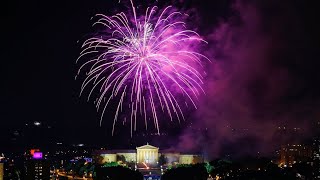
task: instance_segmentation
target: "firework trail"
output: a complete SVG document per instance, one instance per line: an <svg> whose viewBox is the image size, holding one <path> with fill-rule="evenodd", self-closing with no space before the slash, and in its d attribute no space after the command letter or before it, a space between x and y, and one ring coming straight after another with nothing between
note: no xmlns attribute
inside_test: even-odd
<svg viewBox="0 0 320 180"><path fill-rule="evenodd" d="M84 41L80 55L77 62L81 59L85 59L78 71L78 76L82 71L86 70L85 76L81 88L80 96L86 88L91 87L88 96L88 101L95 91L99 92L95 102L97 110L101 112L100 126L106 109L112 100L118 102L113 122L112 134L114 134L115 125L119 118L119 114L130 114L131 132L136 129L137 119L144 119L145 127L147 130L148 126L147 121L151 118L153 121L158 134L159 134L159 111L167 114L171 121L176 117L179 121L184 120L183 109L191 104L196 108L195 101L203 91L202 87L203 81L203 60L209 60L208 58L197 51L199 45L206 42L195 32L186 28L185 20L186 15L176 11L173 7L169 6L161 11L155 6L151 8L147 8L145 14L138 17L134 4L131 0L133 17L128 16L123 12L117 14L112 16L108 16L101 14L96 14L97 20L93 25L102 25L103 29L98 34ZM130 113L125 113L122 111L130 111ZM83 58L88 56L91 58Z"/></svg>

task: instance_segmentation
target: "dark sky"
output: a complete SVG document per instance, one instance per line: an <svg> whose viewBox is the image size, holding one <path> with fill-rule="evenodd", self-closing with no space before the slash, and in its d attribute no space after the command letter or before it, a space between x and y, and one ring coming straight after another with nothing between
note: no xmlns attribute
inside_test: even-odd
<svg viewBox="0 0 320 180"><path fill-rule="evenodd" d="M82 39L84 35L90 31L91 27L91 23L90 19L95 13L107 11L110 7L107 1L52 1L48 2L38 1L7 1L2 12L3 21L2 35L3 39L2 58L4 62L1 67L2 84L1 93L1 116L2 121L1 130L6 135L14 129L23 129L24 123L31 123L35 121L39 121L50 125L60 131L54 131L58 137L62 137L66 141L70 141L85 131L87 131L93 134L98 126L98 117L92 104L86 103L84 99L78 98L79 94L79 84L74 80L75 73L78 67L74 64L80 49L77 41ZM78 137L75 142L82 141ZM39 139L42 141L46 140L41 138Z"/></svg>
<svg viewBox="0 0 320 180"><path fill-rule="evenodd" d="M41 1L33 0L27 1L10 0L1 3L1 85L0 92L1 104L0 117L1 121L0 130L1 143L8 143L13 137L12 133L17 130L27 137L39 136L39 142L54 142L56 139L71 143L87 143L112 145L129 146L130 135L127 130L116 137L110 137L110 127L99 127L99 115L96 111L92 102L86 102L86 98L79 98L79 94L81 82L76 81L74 77L78 68L75 61L80 51L80 45L77 41L83 41L85 36L93 30L90 18L97 13L105 13L110 14L118 5L118 0L64 1ZM279 2L275 1L262 1L256 4L254 1L192 0L184 2L183 7L197 13L199 31L209 37L224 24L242 29L241 21L233 20L240 17L244 18L236 4L251 4L259 13L259 38L248 39L254 44L261 40L260 36L270 35L269 39L274 42L268 42L268 46L272 51L269 58L262 62L283 67L289 71L289 75L283 75L281 70L278 76L269 76L268 80L278 79L282 76L288 76L284 81L294 82L286 87L285 94L277 94L284 89L273 88L272 105L287 104L296 104L293 109L300 109L311 103L310 108L314 107L313 112L317 111L320 94L319 52L320 40L319 17L317 6L313 2L300 0ZM264 95L265 81L252 81L244 83L248 88L245 97L251 100L255 100L258 105L262 101L265 105L270 101L256 98ZM208 54L215 52L218 61L224 61L226 53L213 38L213 45L208 48ZM30 128L32 132L27 132L25 124L31 125L35 121L41 121L43 126L51 126L51 130L40 130L36 136L37 128ZM293 111L281 106L277 106L280 110L271 108L271 111ZM266 106L257 106L256 112L267 113L262 111ZM169 130L173 137L177 137L173 142L178 140L177 132ZM239 68L245 72L236 72L243 74L254 69ZM230 28L232 32L243 31L238 28ZM244 84L235 84L235 87L228 87L234 89ZM52 134L43 136L39 134L48 132ZM260 49L252 49L252 55ZM143 139L152 141L153 136ZM280 87L283 83L276 81L281 84L271 84ZM248 103L245 99L238 103ZM277 61L279 57L286 61ZM212 90L209 86L209 97ZM247 73L248 77L255 74ZM209 106L214 109L216 104ZM262 80L266 75L260 75ZM224 113L230 113L225 108ZM243 39L239 38L234 41L240 41ZM287 22L289 28L285 28ZM107 115L107 119L113 115ZM195 121L191 117L189 121ZM248 31L252 30L249 26ZM251 106L250 111L254 110Z"/></svg>

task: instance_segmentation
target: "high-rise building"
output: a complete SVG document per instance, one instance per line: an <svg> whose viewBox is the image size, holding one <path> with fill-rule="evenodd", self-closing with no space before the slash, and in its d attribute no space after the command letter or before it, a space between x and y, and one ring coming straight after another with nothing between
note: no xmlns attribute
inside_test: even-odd
<svg viewBox="0 0 320 180"><path fill-rule="evenodd" d="M320 179L320 137L316 137L318 138L314 138L313 143L313 160L315 172L314 173L314 178L316 179Z"/></svg>
<svg viewBox="0 0 320 180"><path fill-rule="evenodd" d="M313 147L314 149L313 154L313 158L314 160L318 160L319 162L320 158L320 138L314 138L313 143Z"/></svg>
<svg viewBox="0 0 320 180"><path fill-rule="evenodd" d="M26 179L29 180L50 180L50 164L47 160L39 159L33 159L26 162Z"/></svg>
<svg viewBox="0 0 320 180"><path fill-rule="evenodd" d="M308 146L299 144L288 144L282 146L281 145L279 166L291 167L293 164L305 161L308 161L312 159L313 153L312 148Z"/></svg>
<svg viewBox="0 0 320 180"><path fill-rule="evenodd" d="M0 163L0 180L3 180L4 176L4 164L2 163Z"/></svg>

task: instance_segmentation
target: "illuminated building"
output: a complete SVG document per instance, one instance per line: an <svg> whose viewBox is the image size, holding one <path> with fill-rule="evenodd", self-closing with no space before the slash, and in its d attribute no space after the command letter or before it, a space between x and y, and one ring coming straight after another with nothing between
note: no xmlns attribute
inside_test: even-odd
<svg viewBox="0 0 320 180"><path fill-rule="evenodd" d="M313 140L313 149L314 147L313 156L313 160L315 168L314 177L316 179L320 179L320 138L318 137Z"/></svg>
<svg viewBox="0 0 320 180"><path fill-rule="evenodd" d="M43 159L42 158L42 153L40 152L34 152L33 155L33 159L27 161L26 164L26 179L29 180L50 180L50 165L48 161Z"/></svg>
<svg viewBox="0 0 320 180"><path fill-rule="evenodd" d="M203 157L198 155L193 155L181 154L179 157L179 163L182 164L193 164L202 163L203 161Z"/></svg>
<svg viewBox="0 0 320 180"><path fill-rule="evenodd" d="M49 180L50 178L50 166L48 161L44 160L31 160L27 162L26 168L27 168L26 172L26 176L28 180Z"/></svg>
<svg viewBox="0 0 320 180"><path fill-rule="evenodd" d="M0 163L0 180L3 180L4 174L4 164L2 163Z"/></svg>
<svg viewBox="0 0 320 180"><path fill-rule="evenodd" d="M100 150L95 152L94 154L94 158L96 162L101 163L112 162L123 161L124 158L126 162L136 163L140 163L155 164L153 165L159 164L160 159L161 155L164 160L165 158L165 163L168 164L192 164L199 163L203 162L203 158L201 155L187 154L182 154L178 152L163 151L159 151L159 148L148 144L136 148L136 150Z"/></svg>
<svg viewBox="0 0 320 180"><path fill-rule="evenodd" d="M288 144L282 146L281 145L279 166L284 167L291 167L293 164L301 162L310 160L312 158L313 152L311 147L303 145L297 144Z"/></svg>
<svg viewBox="0 0 320 180"><path fill-rule="evenodd" d="M313 145L314 149L313 158L314 160L318 160L319 162L320 158L320 138L315 138L313 141Z"/></svg>
<svg viewBox="0 0 320 180"><path fill-rule="evenodd" d="M159 154L159 148L152 146L148 144L140 147L135 148L137 149L137 162L143 162L152 164L156 164L158 162Z"/></svg>

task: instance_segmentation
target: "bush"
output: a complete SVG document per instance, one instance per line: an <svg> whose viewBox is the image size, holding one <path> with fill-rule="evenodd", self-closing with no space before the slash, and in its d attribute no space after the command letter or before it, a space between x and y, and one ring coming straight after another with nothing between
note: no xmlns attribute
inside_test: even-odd
<svg viewBox="0 0 320 180"><path fill-rule="evenodd" d="M162 177L161 179L164 180L177 180L181 179L186 180L207 180L208 174L206 169L204 165L202 164L197 164L195 165L179 166L179 167L168 170Z"/></svg>

